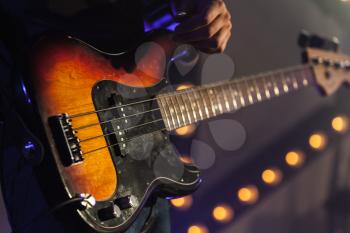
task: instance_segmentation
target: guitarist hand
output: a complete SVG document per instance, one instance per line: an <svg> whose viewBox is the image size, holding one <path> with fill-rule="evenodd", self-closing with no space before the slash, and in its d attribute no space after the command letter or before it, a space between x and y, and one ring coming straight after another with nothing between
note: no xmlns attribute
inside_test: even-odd
<svg viewBox="0 0 350 233"><path fill-rule="evenodd" d="M232 27L231 16L223 0L174 0L174 6L177 12L186 12L186 16L178 18L180 23L175 31L174 40L178 42L190 44L204 52L209 53L223 52L224 51L231 36L231 31Z"/></svg>

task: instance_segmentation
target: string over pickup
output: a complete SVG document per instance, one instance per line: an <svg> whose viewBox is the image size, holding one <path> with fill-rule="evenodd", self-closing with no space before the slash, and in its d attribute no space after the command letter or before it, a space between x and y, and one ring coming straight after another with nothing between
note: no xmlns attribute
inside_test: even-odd
<svg viewBox="0 0 350 233"><path fill-rule="evenodd" d="M75 132L72 127L71 123L69 120L69 115L64 113L60 115L51 117L49 118L49 122L53 135L55 141L57 146L57 150L59 151L60 158L64 166L70 166L75 165L80 163L84 160L80 145L80 140L75 136Z"/></svg>

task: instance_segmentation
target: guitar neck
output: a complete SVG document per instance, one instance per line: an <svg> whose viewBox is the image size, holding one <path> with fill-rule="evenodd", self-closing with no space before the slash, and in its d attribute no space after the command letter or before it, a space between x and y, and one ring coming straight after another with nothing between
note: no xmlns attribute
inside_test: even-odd
<svg viewBox="0 0 350 233"><path fill-rule="evenodd" d="M316 84L312 67L305 65L261 74L230 81L220 82L184 90L162 94L157 97L158 102L166 128L170 131L179 128L226 113L234 111L269 99Z"/></svg>

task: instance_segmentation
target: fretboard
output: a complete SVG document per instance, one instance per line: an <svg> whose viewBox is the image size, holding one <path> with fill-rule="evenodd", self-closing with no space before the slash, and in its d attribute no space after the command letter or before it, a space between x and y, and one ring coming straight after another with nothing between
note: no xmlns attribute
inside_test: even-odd
<svg viewBox="0 0 350 233"><path fill-rule="evenodd" d="M170 131L179 128L226 113L238 110L244 107L270 99L315 84L313 69L309 66L300 66L287 69L264 73L258 75L246 77L240 79L216 83L179 91L159 95L157 99L166 128Z"/></svg>

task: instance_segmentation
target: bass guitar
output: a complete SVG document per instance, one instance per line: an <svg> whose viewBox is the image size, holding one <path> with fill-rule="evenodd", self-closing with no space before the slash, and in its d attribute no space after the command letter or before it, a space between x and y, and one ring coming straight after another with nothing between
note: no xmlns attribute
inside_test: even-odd
<svg viewBox="0 0 350 233"><path fill-rule="evenodd" d="M71 213L92 231L99 232L123 232L131 225L147 202L153 197L173 198L189 194L195 191L201 182L200 172L195 165L183 162L169 140L169 132L176 129L276 97L311 86L319 88L327 95L334 93L343 82L350 84L350 57L332 52L309 48L306 49L308 60L306 64L257 75L242 79L220 82L179 91L173 91L168 88L169 83L164 72L167 62L172 60L176 45L167 34L152 39L144 53L140 55L137 50L128 53L112 54L97 49L75 38L69 37L55 37L41 40L35 48L35 53L31 60L31 75L30 84L35 105L40 118L47 152L41 164L45 172L42 178L48 187L55 186L60 187L50 194L58 200L72 199L78 196L87 198L81 207L70 209ZM137 62L129 60L135 55ZM55 176L59 178L54 181L50 176Z"/></svg>

